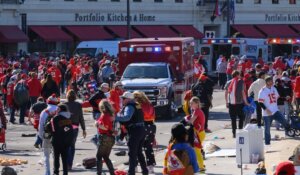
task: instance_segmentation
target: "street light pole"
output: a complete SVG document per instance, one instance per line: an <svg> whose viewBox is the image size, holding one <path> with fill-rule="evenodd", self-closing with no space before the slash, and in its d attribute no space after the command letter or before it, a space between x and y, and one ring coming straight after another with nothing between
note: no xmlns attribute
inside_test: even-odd
<svg viewBox="0 0 300 175"><path fill-rule="evenodd" d="M230 0L227 0L227 36L229 39L230 35L230 20L231 16L230 7Z"/></svg>
<svg viewBox="0 0 300 175"><path fill-rule="evenodd" d="M131 37L130 32L131 28L130 19L130 0L127 0L127 39L130 39Z"/></svg>

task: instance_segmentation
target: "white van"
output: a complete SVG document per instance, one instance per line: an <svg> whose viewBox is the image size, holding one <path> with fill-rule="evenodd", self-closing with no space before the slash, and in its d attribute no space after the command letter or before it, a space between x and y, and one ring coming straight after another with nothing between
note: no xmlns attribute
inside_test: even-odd
<svg viewBox="0 0 300 175"><path fill-rule="evenodd" d="M98 55L106 52L107 51L112 57L112 55L117 56L118 52L118 45L119 41L83 41L79 43L74 52L74 54L83 55L89 55L97 57Z"/></svg>

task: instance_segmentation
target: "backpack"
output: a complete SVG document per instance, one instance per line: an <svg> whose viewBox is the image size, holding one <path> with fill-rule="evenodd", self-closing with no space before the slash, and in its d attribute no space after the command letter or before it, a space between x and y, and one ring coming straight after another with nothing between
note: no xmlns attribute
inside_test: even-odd
<svg viewBox="0 0 300 175"><path fill-rule="evenodd" d="M43 135L44 139L50 139L52 138L53 130L52 131L53 120L52 120L55 115L56 114L52 114L48 111L50 110L45 110L45 111L47 114L48 115L46 121L44 125L44 133Z"/></svg>
<svg viewBox="0 0 300 175"><path fill-rule="evenodd" d="M19 106L21 106L27 104L29 100L29 93L28 89L25 84L24 82L18 82L14 88L13 97L15 103Z"/></svg>

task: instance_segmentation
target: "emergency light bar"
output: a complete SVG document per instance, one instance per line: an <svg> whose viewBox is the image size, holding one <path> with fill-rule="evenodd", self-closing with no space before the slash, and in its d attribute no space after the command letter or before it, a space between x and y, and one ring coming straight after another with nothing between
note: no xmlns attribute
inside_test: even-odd
<svg viewBox="0 0 300 175"><path fill-rule="evenodd" d="M202 44L239 44L246 43L246 40L242 39L234 39L236 38L232 39L225 38L221 39L219 38L217 39L204 39L202 40Z"/></svg>
<svg viewBox="0 0 300 175"><path fill-rule="evenodd" d="M269 38L268 40L268 44L300 44L300 39L290 38Z"/></svg>
<svg viewBox="0 0 300 175"><path fill-rule="evenodd" d="M130 45L129 49L128 47L128 52L145 52L143 51L150 52L157 52L155 53L163 52L167 52L176 51L180 50L180 47L178 46L174 46L172 50L172 47L163 45L156 46L150 45ZM121 50L121 52L127 52L127 47L122 47Z"/></svg>

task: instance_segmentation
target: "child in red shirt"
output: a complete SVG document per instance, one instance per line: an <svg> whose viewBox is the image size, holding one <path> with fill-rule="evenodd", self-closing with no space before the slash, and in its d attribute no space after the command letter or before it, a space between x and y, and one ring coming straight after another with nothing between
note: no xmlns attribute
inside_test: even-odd
<svg viewBox="0 0 300 175"><path fill-rule="evenodd" d="M201 106L200 99L197 97L192 97L190 101L190 106L192 113L192 115L191 116L187 118L187 121L192 124L193 124L195 132L195 135L199 138L200 142L198 147L196 143L195 144L194 149L197 157L198 165L202 172L205 168L202 152L202 144L205 138L205 131L204 127L205 123L205 116L202 110L201 111Z"/></svg>
<svg viewBox="0 0 300 175"><path fill-rule="evenodd" d="M106 100L102 100L99 105L99 110L101 111L101 115L95 123L97 128L98 128L99 140L96 158L97 158L97 174L102 174L102 167L103 163L102 160L103 158L109 170L110 174L114 174L114 168L112 163L109 157L110 153L115 141L113 134L113 130L114 112L113 108L110 103Z"/></svg>

